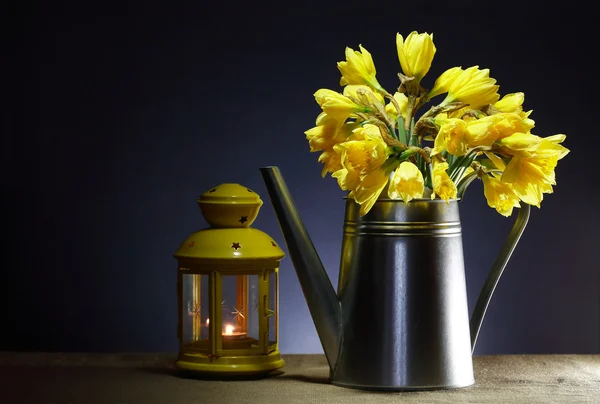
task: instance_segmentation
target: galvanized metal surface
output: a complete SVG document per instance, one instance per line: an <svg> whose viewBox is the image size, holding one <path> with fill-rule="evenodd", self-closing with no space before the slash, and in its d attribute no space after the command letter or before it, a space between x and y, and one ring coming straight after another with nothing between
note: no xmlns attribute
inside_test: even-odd
<svg viewBox="0 0 600 404"><path fill-rule="evenodd" d="M331 366L337 361L341 326L341 311L339 302L330 280L296 208L290 193L278 167L264 167L260 169L287 245L289 254L293 263L326 357Z"/></svg>
<svg viewBox="0 0 600 404"><path fill-rule="evenodd" d="M474 351L476 343L483 321L486 312L496 287L503 272L528 222L530 215L531 206L522 202L516 221L499 253L481 290L472 314L470 324L472 352Z"/></svg>
<svg viewBox="0 0 600 404"><path fill-rule="evenodd" d="M392 390L417 390L462 387L474 384L470 332L458 201L414 200L409 203L387 199L379 199L368 214L361 218L358 205L352 200L347 200L338 291L336 295L299 215L278 167L263 167L261 171L315 324L331 369L330 379L333 384L354 388ZM528 209L523 210L498 259L479 301L473 326L478 331L495 285L527 221Z"/></svg>
<svg viewBox="0 0 600 404"><path fill-rule="evenodd" d="M393 200L379 200L367 215L360 217L358 205L352 200L347 200L339 287L338 291L342 309L342 337L339 360L332 373L332 383L354 387L389 389L429 389L467 386L474 383L469 332L469 322L458 202L452 201L448 204L440 200L414 200L409 203Z"/></svg>

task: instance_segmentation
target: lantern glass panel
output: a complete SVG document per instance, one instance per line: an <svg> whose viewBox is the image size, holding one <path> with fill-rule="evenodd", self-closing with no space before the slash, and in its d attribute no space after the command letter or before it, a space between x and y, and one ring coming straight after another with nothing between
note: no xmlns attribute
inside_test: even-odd
<svg viewBox="0 0 600 404"><path fill-rule="evenodd" d="M182 343L187 349L203 351L208 351L209 347L209 282L208 275L194 274L182 274L182 306L183 310L182 317Z"/></svg>
<svg viewBox="0 0 600 404"><path fill-rule="evenodd" d="M259 292L258 279L258 275L223 275L221 279L222 291L221 313L222 323L222 345L223 349L248 349L258 347L259 324L258 311L258 296Z"/></svg>
<svg viewBox="0 0 600 404"><path fill-rule="evenodd" d="M252 275L248 277L248 285L249 293L248 298L249 302L248 307L247 314L248 322L247 320L248 330L248 337L252 338L258 341L259 339L259 275Z"/></svg>
<svg viewBox="0 0 600 404"><path fill-rule="evenodd" d="M277 343L278 320L278 295L277 291L278 273L275 271L269 271L269 294L268 301L270 317L268 318L268 322L269 338L269 346L273 346Z"/></svg>

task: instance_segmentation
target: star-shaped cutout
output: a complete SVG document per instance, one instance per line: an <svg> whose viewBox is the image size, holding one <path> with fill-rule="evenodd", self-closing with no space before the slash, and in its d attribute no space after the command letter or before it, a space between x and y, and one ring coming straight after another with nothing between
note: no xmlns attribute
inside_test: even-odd
<svg viewBox="0 0 600 404"><path fill-rule="evenodd" d="M195 241L192 241L188 243L188 246L189 248L194 247L195 243Z"/></svg>
<svg viewBox="0 0 600 404"><path fill-rule="evenodd" d="M247 216L241 216L241 219L238 221L242 224L244 224L247 220L248 222Z"/></svg>
<svg viewBox="0 0 600 404"><path fill-rule="evenodd" d="M209 193L212 193L216 191L216 188L214 188L210 190Z"/></svg>
<svg viewBox="0 0 600 404"><path fill-rule="evenodd" d="M247 188L247 191L253 193L253 191L251 189Z"/></svg>
<svg viewBox="0 0 600 404"><path fill-rule="evenodd" d="M233 242L231 246L231 248L232 248L237 251L237 250L241 248L240 243L238 242Z"/></svg>
<svg viewBox="0 0 600 404"><path fill-rule="evenodd" d="M272 246L277 247L276 243L273 241L271 241Z"/></svg>

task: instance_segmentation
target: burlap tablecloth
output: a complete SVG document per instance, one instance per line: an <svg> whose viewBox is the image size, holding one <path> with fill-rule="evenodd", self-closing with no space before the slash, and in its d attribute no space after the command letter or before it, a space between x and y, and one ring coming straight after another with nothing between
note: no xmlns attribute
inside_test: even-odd
<svg viewBox="0 0 600 404"><path fill-rule="evenodd" d="M600 355L538 355L476 356L474 360L476 385L462 389L419 392L378 392L349 389L328 384L328 369L323 355L283 355L286 365L281 371L269 377L252 380L221 381L186 378L173 368L173 354L54 354L0 352L0 404L35 403L145 404L214 403L370 403L505 403L509 404L524 403L600 403Z"/></svg>

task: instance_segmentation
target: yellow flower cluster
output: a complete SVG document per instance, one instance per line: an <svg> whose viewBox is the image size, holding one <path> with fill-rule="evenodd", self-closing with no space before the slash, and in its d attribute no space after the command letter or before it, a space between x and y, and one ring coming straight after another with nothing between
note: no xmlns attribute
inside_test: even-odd
<svg viewBox="0 0 600 404"><path fill-rule="evenodd" d="M545 193L553 193L556 163L570 152L562 144L566 135L539 137L530 132L536 124L523 109L524 94L520 92L499 97L497 81L489 76L489 69L453 67L440 75L429 90L423 87L422 80L430 69L436 50L432 34L412 32L405 38L397 33L396 46L401 71L399 88L392 96L378 82L372 56L361 44L358 51L346 47L346 60L337 63L341 76L342 93L322 88L314 96L322 111L313 127L305 132L311 152L321 152L319 160L323 165L322 176L330 173L361 207L360 214L366 215L379 198L402 199L405 203L429 195L448 201L459 198L474 175L482 180L488 205L507 217L521 202L539 207ZM444 99L417 118L416 112L435 97L446 94Z"/></svg>

